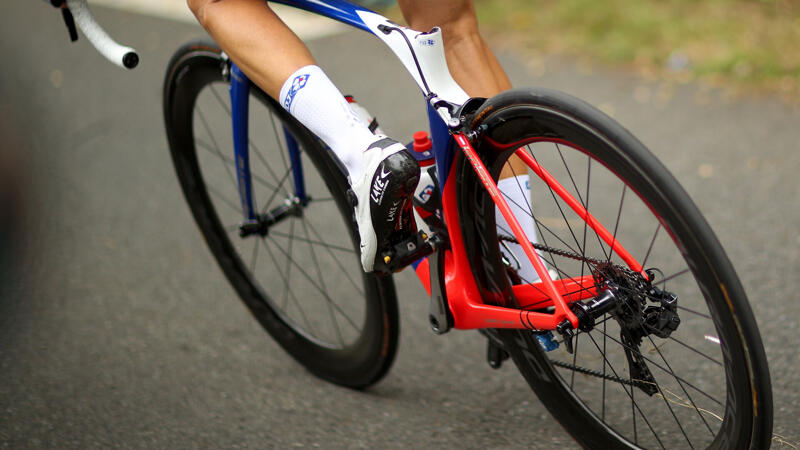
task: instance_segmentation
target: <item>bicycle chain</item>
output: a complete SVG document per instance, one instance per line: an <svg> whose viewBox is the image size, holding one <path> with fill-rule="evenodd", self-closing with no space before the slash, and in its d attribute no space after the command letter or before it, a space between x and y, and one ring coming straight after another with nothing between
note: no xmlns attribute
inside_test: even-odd
<svg viewBox="0 0 800 450"><path fill-rule="evenodd" d="M641 380L626 379L613 375L604 374L598 371L570 364L556 360L549 360L553 365L571 370L588 375L616 382L622 384L641 388L645 386L649 386L654 383Z"/></svg>
<svg viewBox="0 0 800 450"><path fill-rule="evenodd" d="M624 266L614 264L606 260L601 260L589 257L572 252L547 246L539 243L531 242L534 249L547 252L551 254L583 262L596 266L609 266L622 272L629 278L632 280L636 280L642 275ZM498 240L516 243L519 243L515 238L507 236L498 236Z"/></svg>

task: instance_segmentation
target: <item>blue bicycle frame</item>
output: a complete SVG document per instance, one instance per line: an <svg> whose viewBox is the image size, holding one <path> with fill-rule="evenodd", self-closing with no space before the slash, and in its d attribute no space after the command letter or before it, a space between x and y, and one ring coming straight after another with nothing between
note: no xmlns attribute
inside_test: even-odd
<svg viewBox="0 0 800 450"><path fill-rule="evenodd" d="M248 97L251 82L241 69L232 63L229 89L232 108L232 125L238 189L245 223L256 223L258 212L254 209L249 157L248 110L249 106ZM374 30L365 24L358 12L376 13L344 0L282 0L276 2L318 14L374 34ZM451 164L455 155L455 149L447 126L434 108L428 105L427 110L435 160L437 164L437 177L443 185L447 178ZM293 136L284 128L284 133L289 157L296 200L305 205L307 201L305 185L299 147Z"/></svg>

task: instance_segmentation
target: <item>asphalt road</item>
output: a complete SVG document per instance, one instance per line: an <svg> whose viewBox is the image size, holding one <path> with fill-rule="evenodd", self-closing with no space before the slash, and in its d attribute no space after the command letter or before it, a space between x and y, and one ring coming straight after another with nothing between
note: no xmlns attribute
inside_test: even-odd
<svg viewBox="0 0 800 450"><path fill-rule="evenodd" d="M361 393L333 386L310 376L267 337L236 298L208 252L183 200L169 159L161 116L161 83L167 60L180 43L203 34L196 26L98 8L95 15L117 38L141 50L142 66L129 73L108 64L83 41L70 45L59 15L42 2L17 2L0 17L0 159L4 184L18 185L17 209L6 207L0 213L17 219L14 237L2 246L3 267L0 289L0 446L77 448L116 447L499 447L570 448L576 445L533 396L521 402L517 394L528 389L511 364L496 372L484 363L484 340L475 333L455 332L440 338L427 331L425 294L409 272L397 277L402 319L401 349L391 373L378 385ZM762 332L772 375L776 433L797 444L800 400L797 350L800 282L793 269L800 265L800 190L796 175L800 172L800 111L772 98L733 98L704 86L669 84L565 60L521 61L512 54L503 54L502 61L516 85L539 85L564 90L603 108L631 130L661 158L692 196L720 238L744 283ZM365 101L389 135L406 136L426 125L419 106L406 101L416 95L415 86L381 44L362 33L350 32L311 42L312 51L338 85Z"/></svg>

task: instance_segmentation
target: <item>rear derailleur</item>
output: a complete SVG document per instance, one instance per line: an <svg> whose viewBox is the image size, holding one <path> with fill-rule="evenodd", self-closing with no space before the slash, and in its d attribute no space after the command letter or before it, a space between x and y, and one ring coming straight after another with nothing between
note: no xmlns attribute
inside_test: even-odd
<svg viewBox="0 0 800 450"><path fill-rule="evenodd" d="M647 270L648 278L618 266L609 264L595 268L594 278L603 288L597 297L588 301L571 303L570 308L578 319L577 331L588 332L594 329L598 319L608 314L616 320L620 327L620 339L627 358L631 380L637 381L635 385L649 395L653 395L658 391L656 382L640 350L643 338L653 335L663 339L667 338L681 325L677 310L678 303L676 295L653 285L655 271ZM573 338L578 333L566 319L555 329L561 334L567 352L574 353Z"/></svg>

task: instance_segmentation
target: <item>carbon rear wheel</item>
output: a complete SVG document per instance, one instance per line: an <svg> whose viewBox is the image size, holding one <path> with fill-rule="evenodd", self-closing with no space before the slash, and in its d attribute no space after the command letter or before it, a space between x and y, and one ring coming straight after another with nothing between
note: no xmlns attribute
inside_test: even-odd
<svg viewBox="0 0 800 450"><path fill-rule="evenodd" d="M292 356L314 374L333 383L361 389L379 381L391 367L398 343L399 321L393 278L364 274L359 261L359 242L347 193L349 185L333 154L311 133L257 87L251 86L249 103L250 159L254 201L263 230L243 236L241 225L244 219L238 192L237 165L234 159L228 77L230 64L214 44L196 42L182 47L172 58L167 71L164 88L164 114L171 155L182 188L194 218L214 256L235 291L261 325ZM294 162L287 151L290 140L298 144L300 157ZM305 181L298 184L297 173L302 173ZM300 186L307 200L301 201Z"/></svg>
<svg viewBox="0 0 800 450"><path fill-rule="evenodd" d="M567 340L556 332L552 338L537 330L491 330L487 333L507 352L544 405L577 441L588 448L768 448L772 426L772 398L768 368L759 333L744 291L726 255L701 214L677 182L638 140L607 116L583 102L553 90L512 90L487 101L473 116L470 128L481 133L474 146L496 181L505 166L516 176L530 176L530 205L516 205L526 211L516 218L535 223L536 236L529 236L548 269L561 280L588 280L592 290L616 289L615 308L597 318L593 326L570 339L575 351L567 352ZM507 244L514 241L511 231L498 226L494 204L464 157L457 164L459 218L475 279L485 299L500 299L505 306L518 307L511 284L537 284L537 280L518 276L526 263L524 255L508 256ZM558 194L552 185L534 174L543 168L557 180L646 270L650 278L635 272ZM508 161L519 149L528 156L525 169ZM545 351L544 344L558 344L557 350ZM507 202L519 196L506 193Z"/></svg>

